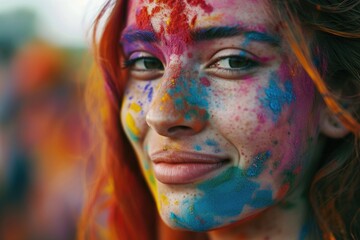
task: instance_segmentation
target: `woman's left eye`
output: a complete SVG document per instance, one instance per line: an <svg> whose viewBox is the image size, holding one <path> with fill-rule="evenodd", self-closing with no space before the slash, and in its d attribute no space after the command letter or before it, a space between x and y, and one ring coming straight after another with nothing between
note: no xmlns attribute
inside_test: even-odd
<svg viewBox="0 0 360 240"><path fill-rule="evenodd" d="M258 64L257 62L246 57L240 56L226 56L228 57L223 57L219 58L216 62L209 66L209 68L216 68L226 70L247 70L252 68L253 67L258 66Z"/></svg>
<svg viewBox="0 0 360 240"><path fill-rule="evenodd" d="M206 68L207 73L216 77L226 79L236 80L240 80L247 76L254 74L258 68L262 66L262 62L258 60L257 56L247 51L240 49L236 49L230 48L228 49L224 49L219 51L212 56L212 58Z"/></svg>

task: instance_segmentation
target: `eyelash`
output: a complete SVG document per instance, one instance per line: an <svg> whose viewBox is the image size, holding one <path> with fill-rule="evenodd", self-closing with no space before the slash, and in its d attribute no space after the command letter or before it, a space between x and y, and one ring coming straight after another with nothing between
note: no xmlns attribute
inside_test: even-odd
<svg viewBox="0 0 360 240"><path fill-rule="evenodd" d="M143 60L150 59L148 60L153 60L155 59L161 63L161 61L154 57L137 57L139 58L127 59L123 61L122 62L121 68L122 67L124 69L128 69L134 66L138 61ZM144 70L136 69L136 71L156 71L160 69L152 69Z"/></svg>
<svg viewBox="0 0 360 240"><path fill-rule="evenodd" d="M244 67L234 68L226 68L216 67L220 70L229 71L233 72L236 71L243 71L251 69L260 65L261 64L257 61L256 61L244 56L235 55L231 55L229 56L225 56L216 58L213 62L213 63L209 65L209 68L212 68L211 67L216 65L217 64L222 60L234 58L241 59L242 61L246 61L246 62L248 65ZM251 66L248 66L249 65Z"/></svg>

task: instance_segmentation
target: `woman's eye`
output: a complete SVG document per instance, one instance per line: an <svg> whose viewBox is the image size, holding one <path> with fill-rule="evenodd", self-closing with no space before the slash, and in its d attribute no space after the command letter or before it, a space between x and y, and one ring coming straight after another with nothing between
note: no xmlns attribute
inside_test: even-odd
<svg viewBox="0 0 360 240"><path fill-rule="evenodd" d="M230 56L228 57L220 58L220 59L210 66L210 68L214 68L232 70L245 70L249 69L258 65L258 63L248 58L239 56Z"/></svg>
<svg viewBox="0 0 360 240"><path fill-rule="evenodd" d="M164 67L161 61L156 58L152 57L141 57L139 58L131 59L127 61L126 60L125 66L131 69L131 70L140 71L159 70L164 70Z"/></svg>
<svg viewBox="0 0 360 240"><path fill-rule="evenodd" d="M233 80L242 79L246 76L250 75L255 73L255 71L260 64L259 62L247 56L242 56L241 54L231 55L233 51L231 50L224 50L218 54L218 57L215 56L215 60L213 60L211 64L206 68L208 73L220 78Z"/></svg>
<svg viewBox="0 0 360 240"><path fill-rule="evenodd" d="M147 53L139 53L141 54L137 54L134 56L130 56L130 59L126 60L123 65L124 68L129 69L130 75L131 76L135 79L140 80L153 80L158 78L162 76L164 71L164 66L162 62L157 58Z"/></svg>

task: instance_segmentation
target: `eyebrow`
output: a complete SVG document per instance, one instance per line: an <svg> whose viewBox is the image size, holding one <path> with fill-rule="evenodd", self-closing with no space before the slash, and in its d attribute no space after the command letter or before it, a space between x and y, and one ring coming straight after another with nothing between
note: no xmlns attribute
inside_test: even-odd
<svg viewBox="0 0 360 240"><path fill-rule="evenodd" d="M195 30L190 33L192 39L196 42L213 40L215 39L228 38L244 34L247 42L251 41L264 42L269 43L275 45L279 45L280 41L279 37L263 32L249 30L236 26L215 26L217 27L200 28ZM134 42L138 41L143 42L155 42L159 41L155 33L151 31L131 29L132 30L126 31L122 34L121 41Z"/></svg>
<svg viewBox="0 0 360 240"><path fill-rule="evenodd" d="M141 42L157 42L158 40L155 33L151 31L141 30L131 29L133 30L126 31L122 34L121 39L121 41L126 40L126 41L131 43L132 42L140 41Z"/></svg>

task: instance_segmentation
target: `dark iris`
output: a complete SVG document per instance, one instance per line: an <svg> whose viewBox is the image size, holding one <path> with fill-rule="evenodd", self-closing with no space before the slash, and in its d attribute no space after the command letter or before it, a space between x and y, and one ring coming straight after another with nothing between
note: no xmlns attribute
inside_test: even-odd
<svg viewBox="0 0 360 240"><path fill-rule="evenodd" d="M249 67L253 65L253 62L250 60L244 58L236 57L230 57L229 60L229 66L232 68L244 68Z"/></svg>
<svg viewBox="0 0 360 240"><path fill-rule="evenodd" d="M146 58L142 59L144 60L144 65L146 69L158 69L162 70L164 69L162 63L158 60L154 58Z"/></svg>

